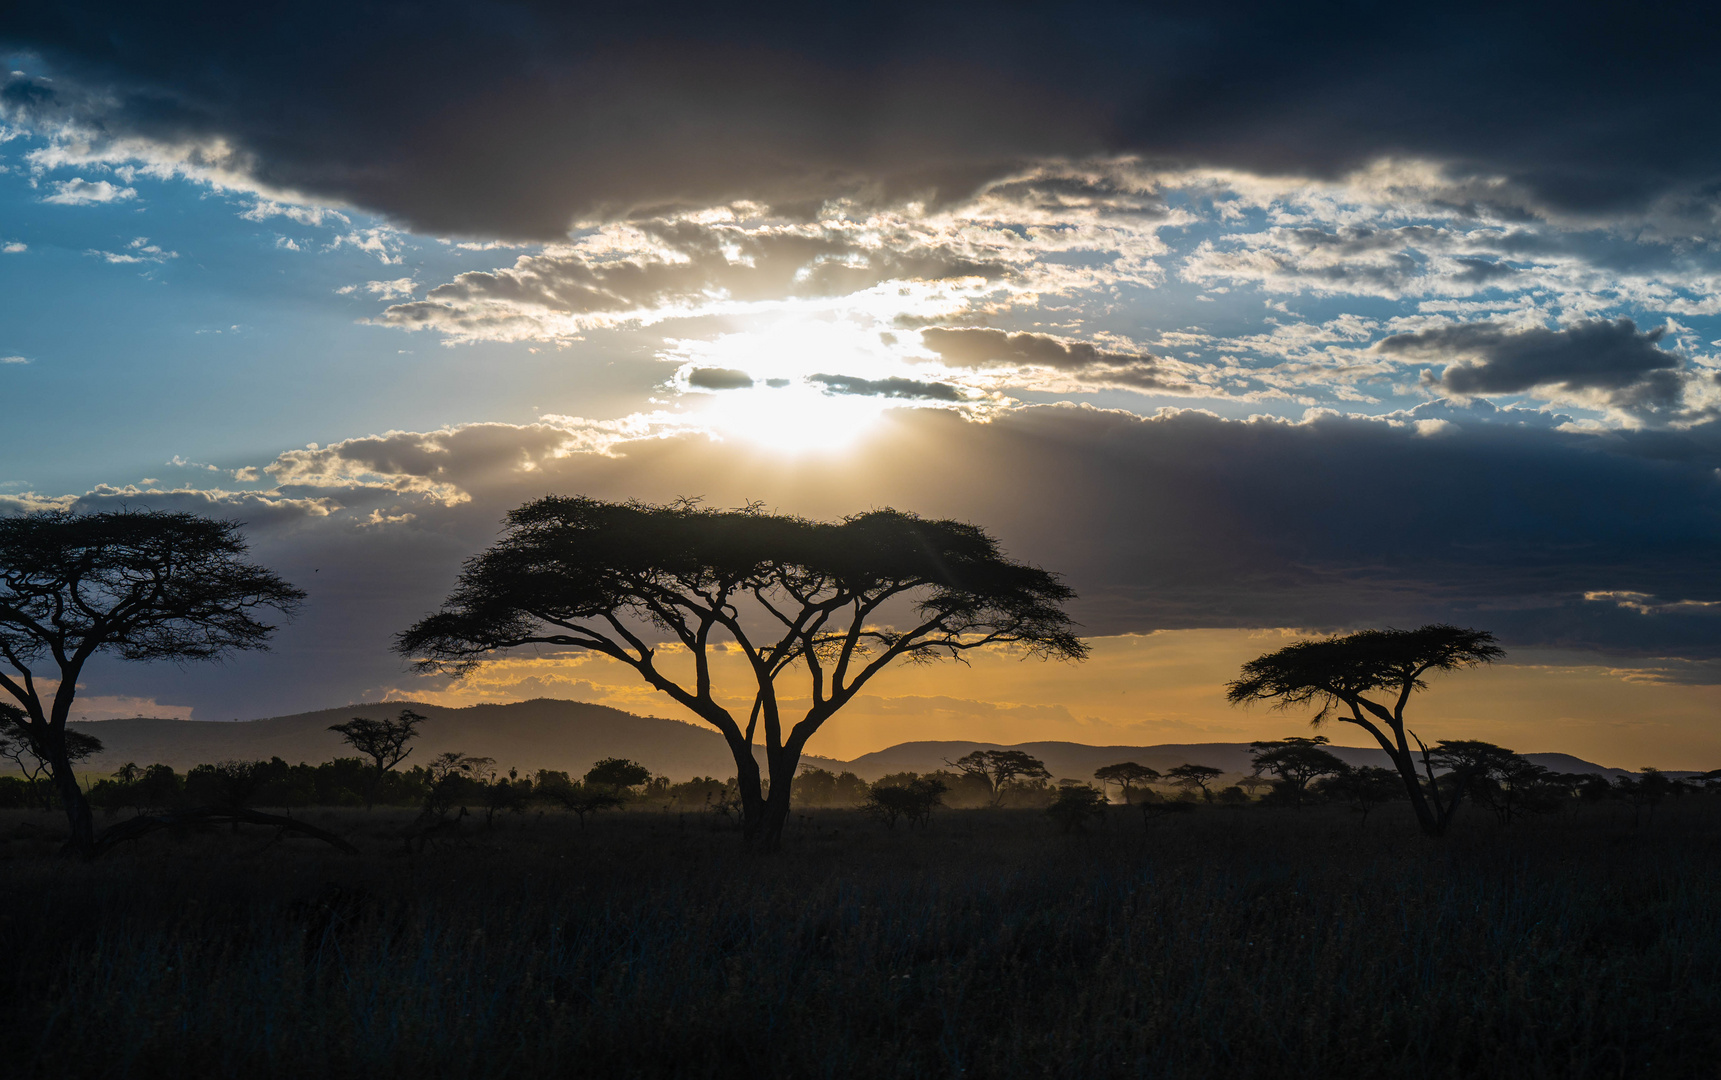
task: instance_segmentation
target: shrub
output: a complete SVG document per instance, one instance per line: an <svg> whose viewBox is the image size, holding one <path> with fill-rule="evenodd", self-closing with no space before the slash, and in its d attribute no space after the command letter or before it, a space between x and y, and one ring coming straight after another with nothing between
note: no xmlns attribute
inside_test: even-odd
<svg viewBox="0 0 1721 1080"><path fill-rule="evenodd" d="M1071 783L1061 786L1046 811L1060 826L1063 832L1084 832L1089 821L1103 819L1107 801L1104 792L1085 784Z"/></svg>

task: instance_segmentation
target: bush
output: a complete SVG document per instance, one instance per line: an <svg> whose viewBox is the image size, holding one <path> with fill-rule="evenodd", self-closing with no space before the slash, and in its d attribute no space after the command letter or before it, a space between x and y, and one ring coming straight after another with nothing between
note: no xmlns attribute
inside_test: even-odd
<svg viewBox="0 0 1721 1080"><path fill-rule="evenodd" d="M1061 786L1046 812L1058 822L1064 832L1084 832L1089 821L1103 819L1106 811L1106 796L1102 791L1085 784L1074 783Z"/></svg>
<svg viewBox="0 0 1721 1080"><path fill-rule="evenodd" d="M942 804L942 797L947 788L943 781L935 777L918 777L903 783L886 783L882 781L872 786L862 807L863 812L884 822L893 831L899 818L906 819L910 825L924 826L929 822L931 811Z"/></svg>

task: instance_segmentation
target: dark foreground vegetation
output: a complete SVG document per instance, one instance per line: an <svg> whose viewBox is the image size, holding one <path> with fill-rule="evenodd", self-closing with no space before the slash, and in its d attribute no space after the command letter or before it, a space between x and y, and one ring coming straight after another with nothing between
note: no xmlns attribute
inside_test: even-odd
<svg viewBox="0 0 1721 1080"><path fill-rule="evenodd" d="M941 1077L1672 1077L1713 1075L1721 1043L1720 797L1695 793L1637 818L1623 801L1581 804L1504 828L1483 813L1461 819L1440 844L1420 840L1403 801L1362 817L1341 807L1203 806L1151 819L1120 805L1084 832L1065 832L1042 810L941 811L923 828L890 830L854 809L797 812L778 855L749 854L725 814L632 809L581 821L564 811L462 819L414 855L400 847L412 810L314 809L299 813L358 846L359 855L249 827L158 833L91 863L59 857L65 817L23 810L0 813L5 971L0 1056L12 1076L268 1076Z"/></svg>

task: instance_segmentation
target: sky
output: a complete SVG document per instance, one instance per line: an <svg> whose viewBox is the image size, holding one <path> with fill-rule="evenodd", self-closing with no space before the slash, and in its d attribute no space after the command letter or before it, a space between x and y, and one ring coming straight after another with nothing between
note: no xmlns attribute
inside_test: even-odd
<svg viewBox="0 0 1721 1080"><path fill-rule="evenodd" d="M245 522L253 555L310 593L268 653L200 667L97 665L86 676L79 715L250 718L386 698L454 703L568 696L671 717L676 709L600 659L511 657L462 684L413 673L388 649L392 635L439 605L464 559L495 540L505 511L546 493L744 505L831 519L881 506L982 524L1015 556L1063 575L1094 658L1077 667L999 656L890 673L817 737L811 751L845 758L913 737L1138 744L1280 737L1306 728L1304 716L1227 707L1221 686L1247 659L1308 635L1446 621L1493 631L1508 653L1495 669L1440 679L1411 714L1421 734L1580 754L1610 765L1709 769L1721 763L1721 160L1710 22L1697 7L1611 13L1600 6L932 3L805 7L522 3L138 5L76 1L13 5L0 33L0 510L183 509Z"/></svg>

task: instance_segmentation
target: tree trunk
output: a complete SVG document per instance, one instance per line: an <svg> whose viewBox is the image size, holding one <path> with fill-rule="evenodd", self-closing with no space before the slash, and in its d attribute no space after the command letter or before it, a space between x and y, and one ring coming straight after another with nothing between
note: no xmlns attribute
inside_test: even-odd
<svg viewBox="0 0 1721 1080"><path fill-rule="evenodd" d="M88 801L78 784L71 762L61 759L52 762L52 775L55 788L67 815L70 834L61 854L89 859L94 855L94 838L93 817Z"/></svg>
<svg viewBox="0 0 1721 1080"><path fill-rule="evenodd" d="M746 807L744 818L744 838L749 849L761 853L770 853L779 850L784 829L789 815L792 786L799 757L786 751L779 751L777 764L771 769L769 791L761 795L755 787L756 807Z"/></svg>

